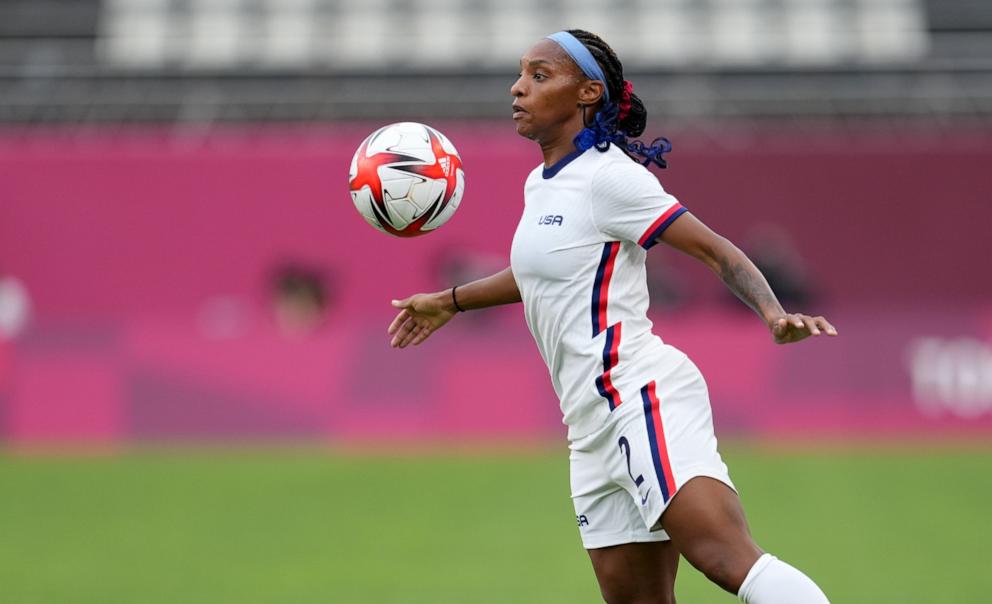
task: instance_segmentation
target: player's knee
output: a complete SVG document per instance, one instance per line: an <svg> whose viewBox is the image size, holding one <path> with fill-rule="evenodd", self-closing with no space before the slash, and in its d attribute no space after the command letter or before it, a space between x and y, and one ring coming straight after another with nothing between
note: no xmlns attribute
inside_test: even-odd
<svg viewBox="0 0 992 604"><path fill-rule="evenodd" d="M676 602L674 594L670 595L656 595L638 596L634 596L621 599L609 599L604 594L604 601L608 604L675 604Z"/></svg>
<svg viewBox="0 0 992 604"><path fill-rule="evenodd" d="M625 573L607 573L599 578L600 588L603 599L608 604L676 604L674 591L648 587L636 581L630 581L630 577Z"/></svg>
<svg viewBox="0 0 992 604"><path fill-rule="evenodd" d="M742 575L740 571L740 565L736 565L734 560L724 556L719 556L715 559L707 562L703 564L703 568L700 569L709 580L726 590L732 592L738 591L743 579L746 575L746 570Z"/></svg>
<svg viewBox="0 0 992 604"><path fill-rule="evenodd" d="M674 594L637 594L626 592L608 592L600 588L605 604L675 604L676 602Z"/></svg>
<svg viewBox="0 0 992 604"><path fill-rule="evenodd" d="M682 553L692 566L701 572L711 581L727 591L736 594L754 561L755 555L747 548L735 548L719 543L696 544Z"/></svg>

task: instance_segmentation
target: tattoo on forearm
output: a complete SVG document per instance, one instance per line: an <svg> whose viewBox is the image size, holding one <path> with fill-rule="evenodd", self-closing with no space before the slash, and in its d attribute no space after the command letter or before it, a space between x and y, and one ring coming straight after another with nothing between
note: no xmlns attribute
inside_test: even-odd
<svg viewBox="0 0 992 604"><path fill-rule="evenodd" d="M760 315L764 315L766 309L781 308L778 301L767 282L755 266L746 257L738 259L727 256L719 258L720 272L720 277L730 290L747 305Z"/></svg>

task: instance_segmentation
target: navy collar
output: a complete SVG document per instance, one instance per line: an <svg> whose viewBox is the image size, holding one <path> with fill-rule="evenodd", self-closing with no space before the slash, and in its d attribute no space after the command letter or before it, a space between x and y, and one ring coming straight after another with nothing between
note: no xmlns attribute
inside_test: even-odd
<svg viewBox="0 0 992 604"><path fill-rule="evenodd" d="M584 153L584 150L577 149L565 156L560 160L551 166L543 168L542 175L544 179L549 179L553 177L570 163Z"/></svg>

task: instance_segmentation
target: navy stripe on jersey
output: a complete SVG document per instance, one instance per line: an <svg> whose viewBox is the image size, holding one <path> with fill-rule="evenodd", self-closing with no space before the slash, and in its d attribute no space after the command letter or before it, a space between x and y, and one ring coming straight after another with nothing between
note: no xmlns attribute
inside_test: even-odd
<svg viewBox="0 0 992 604"><path fill-rule="evenodd" d="M595 277L592 295L592 333L593 337L597 336L607 325L608 292L618 250L621 242L615 241L605 243Z"/></svg>
<svg viewBox="0 0 992 604"><path fill-rule="evenodd" d="M596 379L596 386L600 395L607 400L611 412L620 405L621 401L619 394L612 382L611 371L618 363L618 354L621 335L621 322L607 328L606 335L602 357L604 373Z"/></svg>
<svg viewBox="0 0 992 604"><path fill-rule="evenodd" d="M550 167L544 167L542 171L542 177L546 180L552 178L566 166L584 153L584 150L575 149L577 150L571 152Z"/></svg>
<svg viewBox="0 0 992 604"><path fill-rule="evenodd" d="M639 244L645 249L649 249L657 244L662 233L680 216L688 210L679 204L676 204L651 225L640 239Z"/></svg>

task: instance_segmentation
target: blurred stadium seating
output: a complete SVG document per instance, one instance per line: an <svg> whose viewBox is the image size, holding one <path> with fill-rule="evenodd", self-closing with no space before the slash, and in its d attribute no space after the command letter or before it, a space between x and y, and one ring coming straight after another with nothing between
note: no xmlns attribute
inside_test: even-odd
<svg viewBox="0 0 992 604"><path fill-rule="evenodd" d="M361 0L8 0L0 4L0 122L194 122L279 120L311 122L331 119L417 117L503 117L505 93L522 49L546 32L568 24L596 29L618 49L650 110L663 111L670 121L708 121L719 118L906 116L916 118L987 117L992 110L992 6L980 0L632 0L606 4L590 0L531 3L520 0Z"/></svg>

